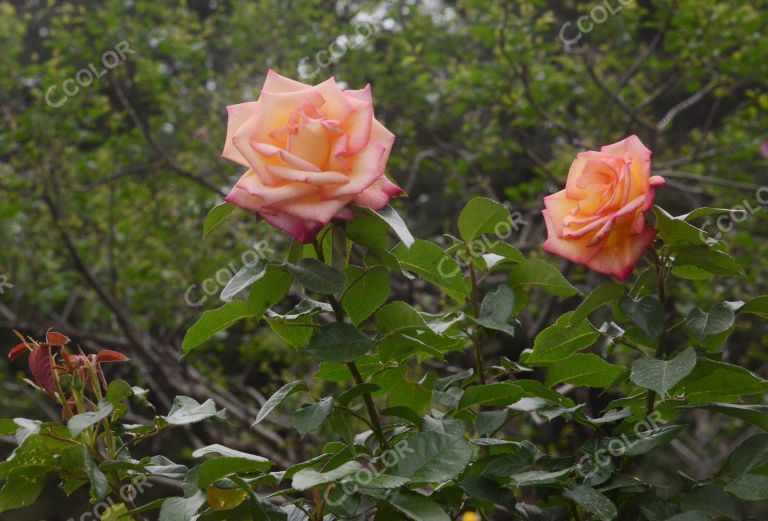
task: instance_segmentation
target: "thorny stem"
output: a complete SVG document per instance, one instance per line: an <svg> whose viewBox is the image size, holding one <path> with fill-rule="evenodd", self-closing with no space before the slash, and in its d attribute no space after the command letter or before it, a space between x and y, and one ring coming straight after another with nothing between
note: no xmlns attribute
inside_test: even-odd
<svg viewBox="0 0 768 521"><path fill-rule="evenodd" d="M382 448L386 449L388 445L384 435L376 408L370 392L367 392L362 395L364 403L371 421L372 429ZM337 299L332 295L328 295L328 300L334 312L337 322L345 322L345 314L343 309ZM346 364L353 378L357 386L365 382L355 362L351 361ZM312 243L319 261L325 262L323 251L321 246L316 240Z"/></svg>
<svg viewBox="0 0 768 521"><path fill-rule="evenodd" d="M470 297L470 304L474 318L479 318L478 291L478 278L471 259L471 252L468 245L468 250L469 260L468 264L472 287ZM480 383L485 385L486 381L484 366L484 363L482 355L482 350L479 337L482 331L481 329L479 334L471 336L471 338L474 346L478 376Z"/></svg>
<svg viewBox="0 0 768 521"><path fill-rule="evenodd" d="M659 296L661 302L664 310L664 314L662 332L659 338L659 344L655 354L655 358L661 358L666 356L667 352L669 333L676 325L671 328L668 327L670 312L670 302L668 298L667 283L667 278L666 253L664 252L660 255L652 248L650 248L655 262L657 284ZM646 414L648 415L653 412L655 405L655 394L653 390L648 390L646 405Z"/></svg>

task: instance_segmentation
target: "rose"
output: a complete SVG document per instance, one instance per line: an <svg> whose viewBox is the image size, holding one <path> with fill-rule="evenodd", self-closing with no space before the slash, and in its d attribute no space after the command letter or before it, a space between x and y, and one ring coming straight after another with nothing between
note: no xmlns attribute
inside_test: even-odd
<svg viewBox="0 0 768 521"><path fill-rule="evenodd" d="M619 142L602 147L600 151L588 151L579 153L570 168L565 189L544 198L546 208L543 212L549 236L543 247L550 252L599 272L626 279L654 239L657 232L646 223L645 213L652 205L655 194L655 187L666 183L662 177L650 175L651 165L651 152L633 135Z"/></svg>
<svg viewBox="0 0 768 521"><path fill-rule="evenodd" d="M228 202L259 214L272 225L287 232L302 243L311 242L321 228L333 218L349 219L354 216L348 204L379 210L394 196L403 192L385 176L384 171L395 136L375 119L369 85L363 90L340 90L333 77L316 86L310 86L284 77L270 70L257 101L229 106L226 142L222 156L249 168L239 180L226 198Z"/></svg>

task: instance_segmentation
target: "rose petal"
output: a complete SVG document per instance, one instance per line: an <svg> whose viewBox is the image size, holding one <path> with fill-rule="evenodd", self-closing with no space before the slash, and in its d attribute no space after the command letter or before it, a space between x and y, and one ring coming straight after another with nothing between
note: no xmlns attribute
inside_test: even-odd
<svg viewBox="0 0 768 521"><path fill-rule="evenodd" d="M374 183L354 198L353 201L357 206L368 208L378 211L386 205L391 198L402 194L403 190L398 186L389 180L385 175L377 179Z"/></svg>
<svg viewBox="0 0 768 521"><path fill-rule="evenodd" d="M228 117L225 144L221 156L244 166L248 166L246 159L234 144L233 139L236 133L244 123L254 115L258 109L258 102L247 102L239 104L227 106Z"/></svg>

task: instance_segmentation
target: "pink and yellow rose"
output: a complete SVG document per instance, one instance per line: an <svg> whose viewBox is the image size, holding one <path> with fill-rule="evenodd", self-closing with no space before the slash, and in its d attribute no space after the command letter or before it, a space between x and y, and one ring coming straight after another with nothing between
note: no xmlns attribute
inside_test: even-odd
<svg viewBox="0 0 768 521"><path fill-rule="evenodd" d="M272 225L287 232L297 240L304 243L311 242L322 227L333 219L350 219L353 215L350 204L379 210L394 196L401 194L402 190L387 178L384 172L395 136L374 118L370 86L360 90L342 90L332 77L317 86L309 86L282 76L270 70L258 100L229 106L226 142L222 156L248 168L226 198L228 202L259 214Z"/></svg>
<svg viewBox="0 0 768 521"><path fill-rule="evenodd" d="M579 153L570 168L565 189L544 198L546 208L543 212L549 236L543 247L548 251L601 273L625 280L656 237L656 231L646 221L645 212L651 208L655 194L655 187L666 183L661 176L651 176L651 151L645 147L637 136L633 135L619 142L602 147L600 151L588 151Z"/></svg>

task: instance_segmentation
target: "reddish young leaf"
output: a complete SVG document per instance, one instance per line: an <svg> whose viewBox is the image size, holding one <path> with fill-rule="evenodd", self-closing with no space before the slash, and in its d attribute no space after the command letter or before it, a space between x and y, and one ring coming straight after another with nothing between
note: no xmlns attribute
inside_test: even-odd
<svg viewBox="0 0 768 521"><path fill-rule="evenodd" d="M28 350L27 343L21 343L11 349L8 355L9 359L12 361L19 357L24 351Z"/></svg>
<svg viewBox="0 0 768 521"><path fill-rule="evenodd" d="M49 331L46 335L46 343L53 346L62 346L68 344L71 340L63 334L53 331Z"/></svg>
<svg viewBox="0 0 768 521"><path fill-rule="evenodd" d="M116 351L110 350L103 350L96 354L96 362L100 363L113 362L119 362L126 361L129 359L124 355Z"/></svg>
<svg viewBox="0 0 768 521"><path fill-rule="evenodd" d="M53 363L51 351L51 346L44 344L38 344L31 352L29 358L29 367L37 385L46 391L50 396L55 397L55 378L53 370Z"/></svg>

